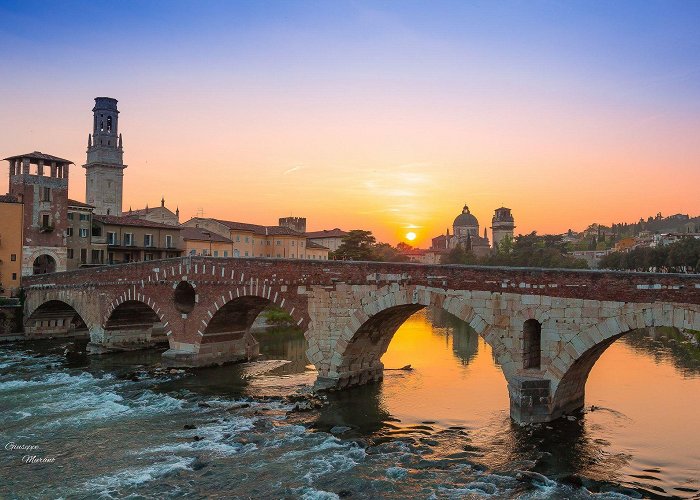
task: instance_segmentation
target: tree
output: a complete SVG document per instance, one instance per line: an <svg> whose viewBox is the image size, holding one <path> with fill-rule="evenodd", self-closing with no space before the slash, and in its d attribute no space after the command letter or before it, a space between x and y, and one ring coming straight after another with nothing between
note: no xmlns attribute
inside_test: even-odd
<svg viewBox="0 0 700 500"><path fill-rule="evenodd" d="M357 229L349 231L347 235L342 239L341 244L333 254L333 258L339 260L373 260L374 255L373 248L376 242L376 238L372 235L371 231L367 231Z"/></svg>

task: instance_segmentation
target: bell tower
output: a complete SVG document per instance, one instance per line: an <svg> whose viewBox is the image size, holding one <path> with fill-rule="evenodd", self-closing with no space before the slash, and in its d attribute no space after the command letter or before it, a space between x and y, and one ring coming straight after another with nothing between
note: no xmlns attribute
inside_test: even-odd
<svg viewBox="0 0 700 500"><path fill-rule="evenodd" d="M127 167L123 163L123 151L122 138L118 131L118 118L117 99L105 97L96 97L93 112L93 132L88 136L87 163L82 167L86 169L86 203L95 206L94 214L120 216L122 212L123 171Z"/></svg>

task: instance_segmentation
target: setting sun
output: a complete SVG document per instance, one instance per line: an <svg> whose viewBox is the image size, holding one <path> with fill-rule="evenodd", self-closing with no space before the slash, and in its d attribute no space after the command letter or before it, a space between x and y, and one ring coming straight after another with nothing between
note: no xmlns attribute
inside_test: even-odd
<svg viewBox="0 0 700 500"><path fill-rule="evenodd" d="M410 241L412 241L416 239L416 233L414 232L408 232L406 235L406 239Z"/></svg>

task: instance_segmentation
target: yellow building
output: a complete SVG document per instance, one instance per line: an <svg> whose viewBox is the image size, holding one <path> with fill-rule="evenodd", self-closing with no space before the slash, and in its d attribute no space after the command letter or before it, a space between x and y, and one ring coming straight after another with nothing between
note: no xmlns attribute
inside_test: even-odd
<svg viewBox="0 0 700 500"><path fill-rule="evenodd" d="M328 260L328 248L313 244L310 249L305 235L290 228L279 226L267 226L207 218L193 218L183 224L183 227L191 227L203 230L230 240L229 246L224 250L224 242L212 242L212 256L214 251L214 244L219 244L217 250L221 252L218 256L295 259ZM208 244L207 235L202 236L206 239L192 240L190 250L201 251L203 242ZM226 249L227 255L222 254Z"/></svg>
<svg viewBox="0 0 700 500"><path fill-rule="evenodd" d="M23 226L23 205L14 196L6 195L0 195L0 296L9 297L14 295L20 287L22 256Z"/></svg>
<svg viewBox="0 0 700 500"><path fill-rule="evenodd" d="M230 239L208 230L195 227L182 227L181 231L181 235L185 248L185 255L200 256L228 257L233 256L233 245Z"/></svg>

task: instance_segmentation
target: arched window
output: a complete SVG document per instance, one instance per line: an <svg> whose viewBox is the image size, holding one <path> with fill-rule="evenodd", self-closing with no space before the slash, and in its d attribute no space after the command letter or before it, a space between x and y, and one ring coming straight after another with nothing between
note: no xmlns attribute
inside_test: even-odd
<svg viewBox="0 0 700 500"><path fill-rule="evenodd" d="M107 118L107 131L108 133L111 132L112 128L112 118L113 117L109 116Z"/></svg>
<svg viewBox="0 0 700 500"><path fill-rule="evenodd" d="M100 121L100 131L104 131L104 122L102 121Z"/></svg>
<svg viewBox="0 0 700 500"><path fill-rule="evenodd" d="M536 319L530 319L525 321L523 327L523 368L528 369L540 369L541 365L541 325Z"/></svg>

